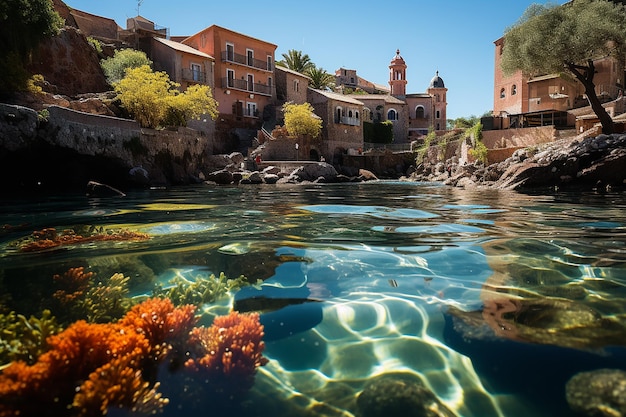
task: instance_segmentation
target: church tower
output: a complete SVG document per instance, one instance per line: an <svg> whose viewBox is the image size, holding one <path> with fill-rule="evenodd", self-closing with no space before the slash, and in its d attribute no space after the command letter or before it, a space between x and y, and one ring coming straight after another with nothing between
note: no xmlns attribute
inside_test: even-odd
<svg viewBox="0 0 626 417"><path fill-rule="evenodd" d="M442 78L439 77L439 73L437 70L435 77L432 78L427 93L432 97L433 103L433 120L432 127L437 131L446 129L447 117L446 113L447 105L446 97L447 89Z"/></svg>
<svg viewBox="0 0 626 417"><path fill-rule="evenodd" d="M396 52L396 54L389 65L390 73L390 78L389 83L391 91L391 95L402 100L406 99L406 87L407 83L406 76L406 70L407 66L403 58L401 57L399 49Z"/></svg>

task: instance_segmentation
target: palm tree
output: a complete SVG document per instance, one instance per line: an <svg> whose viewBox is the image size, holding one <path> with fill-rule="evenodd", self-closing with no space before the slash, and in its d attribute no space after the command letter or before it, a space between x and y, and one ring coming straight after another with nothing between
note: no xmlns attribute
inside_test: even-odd
<svg viewBox="0 0 626 417"><path fill-rule="evenodd" d="M335 84L335 77L327 72L322 67L318 68L314 66L305 73L312 79L309 83L310 87L315 89L324 90L332 89Z"/></svg>
<svg viewBox="0 0 626 417"><path fill-rule="evenodd" d="M315 66L312 62L309 56L301 51L291 49L286 53L282 53L283 60L279 61L279 64L286 67L290 69L304 74L308 70L314 68Z"/></svg>

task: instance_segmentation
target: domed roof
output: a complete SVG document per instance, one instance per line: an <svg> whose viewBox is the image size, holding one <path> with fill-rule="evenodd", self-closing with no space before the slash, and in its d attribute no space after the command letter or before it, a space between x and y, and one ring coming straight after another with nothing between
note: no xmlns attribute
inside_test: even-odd
<svg viewBox="0 0 626 417"><path fill-rule="evenodd" d="M399 49L397 49L396 54L392 59L391 61L391 65L393 65L400 64L405 65L405 62L400 53Z"/></svg>
<svg viewBox="0 0 626 417"><path fill-rule="evenodd" d="M442 78L440 77L438 72L437 70L436 74L431 80L429 88L445 88L444 82Z"/></svg>

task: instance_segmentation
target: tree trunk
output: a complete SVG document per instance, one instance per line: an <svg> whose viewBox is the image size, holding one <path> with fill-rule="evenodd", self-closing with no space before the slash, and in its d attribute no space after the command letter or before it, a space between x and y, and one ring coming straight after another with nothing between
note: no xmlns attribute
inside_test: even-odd
<svg viewBox="0 0 626 417"><path fill-rule="evenodd" d="M583 85L585 89L585 93L592 109L598 118L602 126L602 132L605 134L612 134L614 131L614 125L612 119L600 102L596 94L593 80L595 72L595 67L592 60L588 60L587 66L581 66L570 63L565 64L567 67Z"/></svg>

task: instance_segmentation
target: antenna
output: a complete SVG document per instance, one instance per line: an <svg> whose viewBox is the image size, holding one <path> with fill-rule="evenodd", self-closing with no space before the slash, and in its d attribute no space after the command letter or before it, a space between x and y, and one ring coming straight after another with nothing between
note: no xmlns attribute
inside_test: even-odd
<svg viewBox="0 0 626 417"><path fill-rule="evenodd" d="M140 7L144 0L137 0L137 13L138 17L140 15L139 12Z"/></svg>

